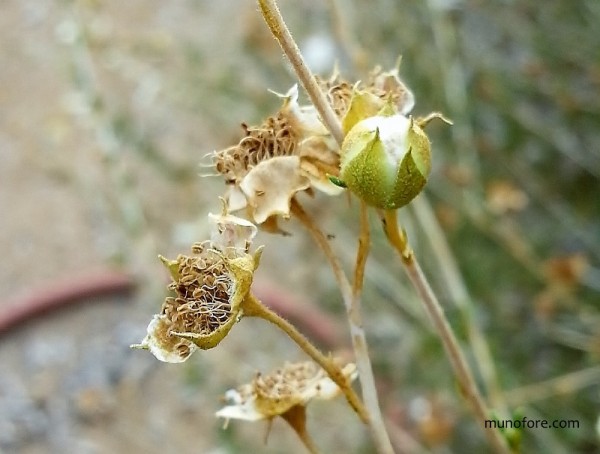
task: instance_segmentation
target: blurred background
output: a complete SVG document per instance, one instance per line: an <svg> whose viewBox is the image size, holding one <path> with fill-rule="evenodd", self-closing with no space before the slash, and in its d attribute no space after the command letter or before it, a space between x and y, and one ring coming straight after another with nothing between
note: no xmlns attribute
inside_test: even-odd
<svg viewBox="0 0 600 454"><path fill-rule="evenodd" d="M274 453L305 452L283 421L275 421L265 446L266 425L233 421L225 431L214 417L224 391L290 360L305 359L292 343L261 321L243 320L215 350L198 353L182 366L159 363L148 353L127 348L144 336L147 323L164 298L167 276L155 255L173 257L207 235L206 213L220 210L221 179L199 177L206 154L238 142L241 122L256 124L280 106L268 89L284 92L296 81L252 2L240 0L130 1L4 0L0 17L0 199L2 255L0 270L0 453L159 453ZM579 429L528 429L522 433L523 452L600 453L600 45L598 1L522 0L331 0L323 2L281 0L281 8L312 69L330 75L335 60L348 80L363 79L376 64L390 69L402 54L401 74L416 96L415 116L439 110L454 121L454 127L432 124L428 132L434 144L434 170L425 195L400 212L401 220L477 374L477 378L499 416L578 420ZM440 344L373 216L373 244L364 293L365 322L383 407L400 452L487 452L483 432L460 396ZM349 344L341 301L331 271L305 234L292 220L282 226L294 235L286 238L260 233L257 243L266 245L256 284L257 292L326 350L347 351ZM373 453L369 436L342 400L309 406L309 428L324 452ZM319 196L302 198L349 267L353 262L358 224L356 203Z"/></svg>

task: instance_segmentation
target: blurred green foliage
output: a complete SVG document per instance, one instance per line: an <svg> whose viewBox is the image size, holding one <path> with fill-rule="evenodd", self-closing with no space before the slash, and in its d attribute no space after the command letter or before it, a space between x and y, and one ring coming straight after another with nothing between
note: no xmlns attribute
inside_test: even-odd
<svg viewBox="0 0 600 454"><path fill-rule="evenodd" d="M600 19L600 4L595 1L429 1L338 2L351 8L346 14L355 25L352 33L367 55L370 63L389 65L400 52L403 58L401 72L417 96L416 115L438 109L453 120L456 126L429 128L434 145L435 170L429 184L429 194L475 305L473 321L480 324L490 345L502 387L507 390L596 366L600 353L600 183L600 35L593 30ZM574 381L538 400L511 403L511 407L522 406L527 417L578 419L582 426L575 430L525 430L522 452L594 452L600 448L599 435L595 430L600 399L597 373L581 390ZM443 388L448 377L440 348L423 337L409 368L418 373L405 373L402 387ZM484 449L468 442L467 427L461 426L453 436L456 452ZM423 251L427 272L434 280L440 272ZM450 305L449 316L460 333L461 322ZM451 305L443 286L437 286L441 298ZM520 207L519 196L527 201ZM420 235L418 225L413 235Z"/></svg>

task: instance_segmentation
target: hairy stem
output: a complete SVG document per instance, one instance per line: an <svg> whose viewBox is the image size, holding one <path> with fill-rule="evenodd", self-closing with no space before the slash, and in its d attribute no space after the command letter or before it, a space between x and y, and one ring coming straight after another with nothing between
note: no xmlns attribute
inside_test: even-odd
<svg viewBox="0 0 600 454"><path fill-rule="evenodd" d="M329 376L339 387L345 396L348 402L360 417L362 421L366 423L369 417L363 404L358 396L352 388L351 385L340 369L331 358L326 356L321 352L301 333L290 323L265 306L253 295L249 295L243 303L244 316L252 316L261 318L275 325L283 331L309 356L318 364L322 367Z"/></svg>
<svg viewBox="0 0 600 454"><path fill-rule="evenodd" d="M377 396L375 383L371 364L362 323L361 295L364 279L365 270L370 248L370 235L368 215L368 207L365 202L360 200L360 234L358 244L356 261L352 291L352 297L348 314L351 327L355 326L360 328L361 337L353 338L354 347L355 351L364 349L363 355L366 359L363 367L368 370L369 374L366 378L364 385L369 392L363 392L363 398L368 409L372 409L373 425L373 429L376 433L377 438L385 442L389 443L389 449L392 449L388 434L385 425ZM384 449L388 449L388 446L383 446Z"/></svg>
<svg viewBox="0 0 600 454"><path fill-rule="evenodd" d="M292 65L302 85L308 94L313 104L317 110L324 124L330 131L332 135L340 145L343 140L344 134L340 123L322 91L319 86L314 76L306 64L289 30L282 17L275 0L258 0L262 15L272 34L278 42Z"/></svg>
<svg viewBox="0 0 600 454"><path fill-rule="evenodd" d="M312 219L295 199L292 199L292 214L302 223L325 254L332 268L345 305L350 327L351 338L357 365L363 398L369 413L369 423L376 446L379 453L394 453L388 436L378 400L374 377L371 364L366 337L362 324L362 318L360 302L360 289L362 285L356 282L353 288L344 272L340 262L330 245L326 236L316 225ZM361 214L362 231L357 260L356 277L362 281L368 250L368 229L365 209Z"/></svg>
<svg viewBox="0 0 600 454"><path fill-rule="evenodd" d="M508 407L503 397L502 389L500 385L490 348L482 331L473 315L473 301L462 277L455 259L431 206L424 193L410 204L439 262L439 269L446 283L450 296L461 312L467 328L468 339L486 390L489 402L496 412L500 411L505 417L509 416Z"/></svg>
<svg viewBox="0 0 600 454"><path fill-rule="evenodd" d="M472 406L474 412L482 427L485 427L485 421L492 418L478 389L472 373L451 327L440 304L410 247L404 233L399 227L395 210L385 210L383 221L385 232L390 242L401 256L405 270L434 326L443 344L462 392ZM490 428L485 430L486 435L489 441L499 453L510 453L503 436L496 430Z"/></svg>

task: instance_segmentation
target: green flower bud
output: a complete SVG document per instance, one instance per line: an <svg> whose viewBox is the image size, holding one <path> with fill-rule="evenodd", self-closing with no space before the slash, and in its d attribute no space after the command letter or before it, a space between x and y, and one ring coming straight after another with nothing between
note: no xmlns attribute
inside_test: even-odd
<svg viewBox="0 0 600 454"><path fill-rule="evenodd" d="M355 124L346 136L341 148L341 167L340 178L347 187L369 205L383 209L397 209L407 204L421 192L427 181L431 168L431 144L422 127L425 123L397 114L389 116L380 115L367 118Z"/></svg>

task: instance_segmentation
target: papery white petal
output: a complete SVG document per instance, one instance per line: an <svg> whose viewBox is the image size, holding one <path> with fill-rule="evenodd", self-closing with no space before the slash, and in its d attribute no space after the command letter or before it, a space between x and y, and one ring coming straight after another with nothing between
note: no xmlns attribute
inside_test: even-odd
<svg viewBox="0 0 600 454"><path fill-rule="evenodd" d="M232 247L237 248L245 248L247 244L251 243L257 233L258 229L254 224L247 220L230 214L224 215L217 215L208 213L209 221L213 224L213 228L211 232L211 243L222 250Z"/></svg>
<svg viewBox="0 0 600 454"><path fill-rule="evenodd" d="M147 328L147 335L142 341L138 348L147 348L158 360L169 363L180 363L186 361L198 347L191 342L176 336L171 336L167 333L166 326L166 317L156 313L150 322ZM186 345L185 354L178 347Z"/></svg>
<svg viewBox="0 0 600 454"><path fill-rule="evenodd" d="M328 135L328 130L322 123L315 107L311 105L300 106L298 102L298 85L296 84L284 95L275 93L284 99L284 104L281 112L286 115L294 129L303 137L311 135Z"/></svg>
<svg viewBox="0 0 600 454"><path fill-rule="evenodd" d="M250 421L258 421L267 418L268 416L258 411L255 405L255 398L251 398L240 404L226 406L216 412L215 416L220 418L245 420Z"/></svg>
<svg viewBox="0 0 600 454"><path fill-rule="evenodd" d="M399 166L409 149L408 136L410 125L410 119L402 115L387 116L389 117L379 116L370 117L361 121L354 126L351 131L378 131L379 135L379 140L382 142L383 148L388 158L390 165L395 168Z"/></svg>
<svg viewBox="0 0 600 454"><path fill-rule="evenodd" d="M263 161L253 168L242 180L240 187L246 196L248 204L251 208L254 221L259 224L267 220L270 216L277 215L289 218L290 212L290 200L297 192L310 188L310 180L300 173L300 158L296 156L282 156Z"/></svg>
<svg viewBox="0 0 600 454"><path fill-rule="evenodd" d="M230 185L226 197L228 208L231 211L239 211L247 206L247 202L246 197L241 189L238 186Z"/></svg>

